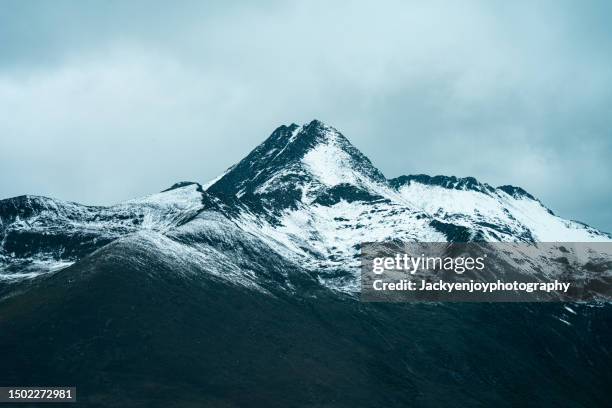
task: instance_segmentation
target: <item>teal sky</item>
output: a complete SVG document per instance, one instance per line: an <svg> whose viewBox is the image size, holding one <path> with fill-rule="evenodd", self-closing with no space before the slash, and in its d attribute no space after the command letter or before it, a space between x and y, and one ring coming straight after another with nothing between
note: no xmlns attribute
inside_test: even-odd
<svg viewBox="0 0 612 408"><path fill-rule="evenodd" d="M94 204L108 204L161 190L179 180L208 181L248 153L279 125L320 119L341 131L389 177L418 173L472 176L494 185L511 184L522 186L563 217L579 220L612 232L612 44L612 2L572 1L507 2L503 1L261 2L47 1L4 1L0 5L0 198L29 193Z"/></svg>

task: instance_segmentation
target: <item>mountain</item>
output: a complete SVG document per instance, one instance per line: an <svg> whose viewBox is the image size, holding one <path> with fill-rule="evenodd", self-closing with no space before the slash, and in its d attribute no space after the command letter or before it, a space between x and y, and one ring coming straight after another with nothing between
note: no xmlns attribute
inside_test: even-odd
<svg viewBox="0 0 612 408"><path fill-rule="evenodd" d="M292 125L280 127L263 143L208 188L208 192L241 209L233 218L247 230L256 231L262 239L283 242L286 255L315 270L328 286L348 292L358 290L357 269L360 243L398 239L409 241L437 242L444 241L557 241L576 242L609 241L611 236L580 223L564 220L556 216L538 200L519 187L505 186L495 188L471 178L458 179L454 177L404 176L389 180L337 130L316 120L305 126Z"/></svg>
<svg viewBox="0 0 612 408"><path fill-rule="evenodd" d="M360 243L395 239L426 242L459 241L586 242L611 240L609 235L580 223L559 218L533 196L519 187L509 186L492 187L473 178L415 175L387 179L376 167L337 130L315 119L310 124L282 126L243 159L205 187L197 183L181 182L162 192L109 207L89 206L42 197L23 196L0 201L0 279L11 280L29 278L65 267L118 238L139 232L157 231L168 236L180 233L184 229L194 230L211 219L247 234L251 234L276 253L313 271L328 287L347 292L358 292L357 269Z"/></svg>
<svg viewBox="0 0 612 408"><path fill-rule="evenodd" d="M499 241L532 243L542 241L611 242L610 235L577 222L561 219L519 186L494 187L471 178L417 175L388 179L336 129L317 121L304 125L282 126L242 160L208 184L181 182L157 194L107 207L89 206L42 197L24 196L0 200L0 353L3 357L0 384L77 384L80 403L89 406L352 406L606 406L612 381L610 347L612 316L609 304L371 304L359 302L359 255L362 242L397 240L434 242ZM531 266L550 261L530 258Z"/></svg>
<svg viewBox="0 0 612 408"><path fill-rule="evenodd" d="M355 273L360 243L396 239L431 242L448 241L557 241L580 242L610 240L610 236L580 223L557 217L537 199L519 187L503 186L496 188L471 178L417 175L388 179L337 130L316 120L306 125L281 126L247 156L206 187L196 183L178 183L164 192L109 207L86 206L43 197L23 196L0 201L0 262L2 279L26 278L64 267L116 239L140 231L169 232L187 221L190 229L214 214L247 233L253 234L284 257L318 271L319 278L335 289L355 292L359 287Z"/></svg>

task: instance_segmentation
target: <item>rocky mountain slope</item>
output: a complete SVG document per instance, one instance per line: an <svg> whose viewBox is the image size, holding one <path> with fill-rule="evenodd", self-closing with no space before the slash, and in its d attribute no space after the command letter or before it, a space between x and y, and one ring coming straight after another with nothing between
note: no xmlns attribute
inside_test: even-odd
<svg viewBox="0 0 612 408"><path fill-rule="evenodd" d="M42 273L64 267L120 237L139 231L155 231L164 232L192 217L203 208L205 201L201 187L195 183L179 184L166 191L139 199L134 199L110 207L88 206L37 196L21 196L0 201L0 272L0 279L15 279L32 277Z"/></svg>

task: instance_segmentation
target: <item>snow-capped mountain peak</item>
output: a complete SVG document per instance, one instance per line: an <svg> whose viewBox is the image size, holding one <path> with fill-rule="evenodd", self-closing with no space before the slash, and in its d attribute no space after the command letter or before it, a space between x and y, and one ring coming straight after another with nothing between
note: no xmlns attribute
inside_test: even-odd
<svg viewBox="0 0 612 408"><path fill-rule="evenodd" d="M209 187L207 191L216 194L236 197L245 201L256 198L266 206L277 208L295 207L298 202L313 202L328 189L345 183L363 189L376 184L385 184L386 180L380 171L373 166L369 159L358 150L337 130L317 120L314 120L308 124L300 126L294 124L277 128L270 137L255 149L241 161L231 168L216 182Z"/></svg>

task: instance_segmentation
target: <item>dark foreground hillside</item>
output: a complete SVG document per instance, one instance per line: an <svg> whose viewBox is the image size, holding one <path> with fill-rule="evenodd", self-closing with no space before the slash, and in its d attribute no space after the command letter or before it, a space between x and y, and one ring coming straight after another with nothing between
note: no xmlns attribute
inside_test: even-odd
<svg viewBox="0 0 612 408"><path fill-rule="evenodd" d="M78 406L105 407L408 407L492 406L609 407L612 391L612 307L570 306L573 313L561 304L366 304L331 292L304 278L294 280L295 294L270 286L268 294L235 286L206 274L191 278L155 259L154 255L125 246L113 245L52 276L35 281L34 286L0 301L0 384L77 386Z"/></svg>

